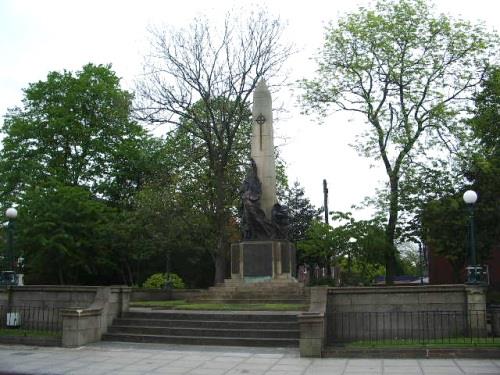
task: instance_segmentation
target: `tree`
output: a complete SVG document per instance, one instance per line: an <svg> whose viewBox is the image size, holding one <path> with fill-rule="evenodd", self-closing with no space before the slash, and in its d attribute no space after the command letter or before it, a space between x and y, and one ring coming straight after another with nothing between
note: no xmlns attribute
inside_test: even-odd
<svg viewBox="0 0 500 375"><path fill-rule="evenodd" d="M427 241L433 253L448 259L454 271L454 282L460 282L460 273L467 261L466 227L468 219L465 204L462 198L463 191L470 189L477 191L479 198L475 206L475 217L477 260L480 265L486 262L493 247L500 242L500 229L498 225L500 218L500 134L499 130L500 116L498 109L500 105L500 71L498 67L493 66L488 69L486 78L481 84L482 89L475 97L475 106L472 112L473 117L465 123L471 126L475 138L473 146L475 150L468 162L462 166L462 174L466 176L468 180L445 197L429 201L424 207L421 217Z"/></svg>
<svg viewBox="0 0 500 375"><path fill-rule="evenodd" d="M426 163L432 155L440 155L435 150L447 148L453 151L453 142L464 134L462 122L456 121L465 109L464 100L470 99L474 90L484 75L484 69L490 54L494 55L497 45L497 38L484 30L482 26L476 26L464 21L455 21L443 15L435 16L424 0L379 1L373 9L360 8L357 13L350 14L328 27L322 54L318 59L319 66L317 79L303 81L305 105L310 109L317 110L322 114L331 106L338 110L352 111L361 115L368 126L367 131L361 135L357 148L363 155L383 161L388 183L386 238L392 246L386 255L387 282L392 284L397 258L396 241L401 195L401 179L408 167L420 163Z"/></svg>
<svg viewBox="0 0 500 375"><path fill-rule="evenodd" d="M424 230L426 243L433 254L443 256L452 266L454 283L460 282L460 274L465 264L467 252L466 251L466 239L467 217L465 206L462 199L461 194L455 194L438 200L430 201L425 207L421 215L421 219Z"/></svg>
<svg viewBox="0 0 500 375"><path fill-rule="evenodd" d="M488 235L490 250L492 245L500 243L500 228L497 224L500 220L500 67L492 66L488 71L486 79L482 84L482 89L475 98L475 108L473 112L474 116L469 122L478 141L477 149L472 159L472 164L467 168L466 175L472 183L471 187L478 192L480 198L477 203L478 219L484 222L478 222Z"/></svg>
<svg viewBox="0 0 500 375"><path fill-rule="evenodd" d="M304 188L300 186L299 182L295 181L292 187L287 187L281 195L279 200L289 209L290 222L288 232L288 239L295 243L306 238L306 233L311 226L314 220L318 220L323 209L318 209L313 206L310 201L305 195Z"/></svg>
<svg viewBox="0 0 500 375"><path fill-rule="evenodd" d="M182 128L192 136L203 149L203 153L209 173L209 179L204 181L207 190L213 192L208 204L213 210L216 238L213 252L215 260L215 282L223 282L225 269L225 254L227 250L229 234L227 229L230 219L234 196L229 193L232 189L228 186L228 173L233 163L242 161L234 158L234 148L242 127L249 123L248 108L251 94L261 78L272 79L279 71L283 63L291 52L291 48L281 43L283 28L279 20L269 18L263 11L244 20L227 15L220 33L212 28L207 19L195 19L189 29L169 30L155 30L151 31L153 52L145 67L145 78L138 86L139 100L139 118L153 124L169 124L175 128Z"/></svg>
<svg viewBox="0 0 500 375"><path fill-rule="evenodd" d="M129 168L135 164L133 155L139 155L147 136L144 130L136 123L130 120L130 116L132 95L120 88L119 79L109 66L88 64L82 70L75 73L66 71L49 73L46 80L30 84L24 91L23 107L9 110L2 130L5 135L0 161L1 191L5 201L20 197L27 189L52 178L67 186L86 186L95 194L100 194L107 197L116 193L116 187L110 191L110 187L115 185L119 175L124 175L118 169L124 165L117 162L124 159L130 160ZM129 182L133 180L135 185L141 184L137 176L141 176L139 169L144 165L140 166L127 176Z"/></svg>
<svg viewBox="0 0 500 375"><path fill-rule="evenodd" d="M19 216L17 220L18 238L17 247L22 250L27 262L29 282L40 281L47 283L88 283L92 284L103 280L102 276L111 273L114 267L109 256L110 250L110 244L107 240L107 222L113 217L113 213L104 203L94 199L88 189L82 187L62 185L57 181L52 180L32 188L27 191L19 207Z"/></svg>
<svg viewBox="0 0 500 375"><path fill-rule="evenodd" d="M333 265L340 265L344 272L343 283L349 285L370 284L375 276L383 272L383 255L386 251L387 245L384 231L379 223L373 220L367 220L355 221L350 213L333 212L332 220L338 222L335 228L317 220L313 221L306 234L306 238L298 243L298 249L302 251L303 260L307 263L318 264L329 268Z"/></svg>

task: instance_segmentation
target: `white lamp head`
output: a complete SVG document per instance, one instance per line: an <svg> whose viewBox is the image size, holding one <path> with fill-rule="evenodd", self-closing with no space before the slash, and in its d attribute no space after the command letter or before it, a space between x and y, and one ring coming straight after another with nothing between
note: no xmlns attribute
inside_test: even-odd
<svg viewBox="0 0 500 375"><path fill-rule="evenodd" d="M11 207L6 210L5 214L8 219L15 219L17 216L17 210L15 208Z"/></svg>
<svg viewBox="0 0 500 375"><path fill-rule="evenodd" d="M467 190L463 195L463 199L466 204L472 204L476 203L478 197L476 192L472 190Z"/></svg>

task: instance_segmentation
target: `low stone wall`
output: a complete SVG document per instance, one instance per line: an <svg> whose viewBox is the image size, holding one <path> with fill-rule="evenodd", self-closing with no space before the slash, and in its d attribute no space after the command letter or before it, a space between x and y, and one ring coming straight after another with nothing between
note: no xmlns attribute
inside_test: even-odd
<svg viewBox="0 0 500 375"><path fill-rule="evenodd" d="M328 288L328 298L327 305L328 311L349 312L395 312L404 311L408 312L425 311L450 311L465 312L467 307L467 295L465 285L445 285L433 286L405 286L383 287L362 287Z"/></svg>
<svg viewBox="0 0 500 375"><path fill-rule="evenodd" d="M130 299L131 288L123 286L99 287L81 286L18 286L0 288L0 311L19 311L25 316L28 311L29 325L42 328L47 324L51 326L52 331L62 330L62 345L70 347L80 346L90 342L99 341L102 335L115 318L128 310ZM21 326L28 323L27 317L23 316L21 320Z"/></svg>
<svg viewBox="0 0 500 375"><path fill-rule="evenodd" d="M327 344L360 340L380 340L392 338L405 339L452 337L463 335L473 329L475 335L481 335L486 333L485 307L484 288L461 285L441 285L439 286L340 288L329 288L328 292L326 313L327 319Z"/></svg>
<svg viewBox="0 0 500 375"><path fill-rule="evenodd" d="M372 341L409 339L418 341L420 338L426 340L438 337L451 337L467 335L467 337L482 337L487 334L485 292L485 287L466 285L441 285L439 286L416 286L335 288L319 287L311 288L311 304L309 312L299 314L300 332L300 348L301 356L314 357L322 356L327 345L333 345L343 342L362 340Z"/></svg>
<svg viewBox="0 0 500 375"><path fill-rule="evenodd" d="M137 288L133 288L131 292L130 301L150 301L183 300L189 299L197 296L203 291L200 289L172 289L168 290L164 289L155 289Z"/></svg>

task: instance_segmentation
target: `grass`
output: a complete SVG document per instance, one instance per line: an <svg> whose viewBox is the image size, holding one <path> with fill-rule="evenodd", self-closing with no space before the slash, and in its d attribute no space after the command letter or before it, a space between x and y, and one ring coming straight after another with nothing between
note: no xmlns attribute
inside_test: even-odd
<svg viewBox="0 0 500 375"><path fill-rule="evenodd" d="M376 349L391 348L397 349L398 348L413 349L411 348L420 349L431 348L435 349L444 348L482 348L491 347L500 348L500 338L492 339L494 338L476 338L456 337L458 338L437 339L427 340L424 342L420 342L413 340L392 340L370 341L359 341L348 343L344 346L347 348L372 348Z"/></svg>
<svg viewBox="0 0 500 375"><path fill-rule="evenodd" d="M59 337L61 336L61 332L42 331L17 328L0 328L0 336L13 336L36 337Z"/></svg>
<svg viewBox="0 0 500 375"><path fill-rule="evenodd" d="M130 306L135 307L146 307L179 310L202 310L225 311L301 311L307 309L309 305L301 304L281 304L277 303L273 304L258 304L214 303L190 303L183 300L173 300L169 301L143 301L131 302Z"/></svg>

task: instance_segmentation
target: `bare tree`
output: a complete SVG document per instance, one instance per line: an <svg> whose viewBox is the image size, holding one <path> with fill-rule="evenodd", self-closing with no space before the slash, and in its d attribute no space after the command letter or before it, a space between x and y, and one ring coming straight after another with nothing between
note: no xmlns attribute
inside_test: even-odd
<svg viewBox="0 0 500 375"><path fill-rule="evenodd" d="M144 79L138 85L138 112L141 119L152 124L170 124L174 129L186 131L202 149L208 165L209 178L204 182L211 198L207 205L212 211L217 240L213 252L216 269L215 282L224 282L225 256L228 243L228 226L237 188L228 185L230 168L243 160L233 160L239 156L235 149L240 143L238 139L245 124L251 123L249 108L250 96L260 78L264 77L268 80L276 80L283 64L292 52L292 46L282 42L284 28L279 19L273 19L266 12L251 13L246 19L227 14L221 28L217 29L206 19L196 18L187 29L151 29L152 52L145 66Z"/></svg>

